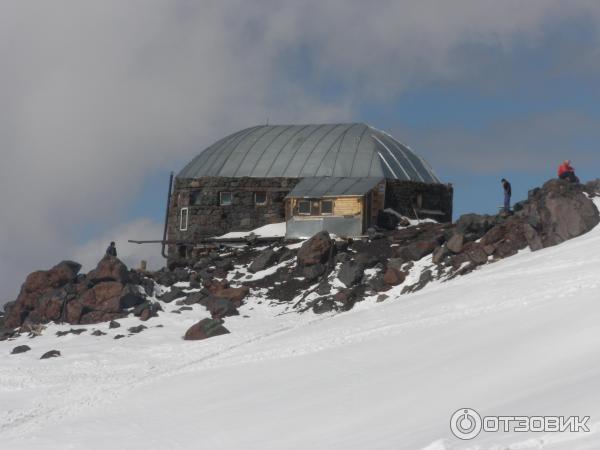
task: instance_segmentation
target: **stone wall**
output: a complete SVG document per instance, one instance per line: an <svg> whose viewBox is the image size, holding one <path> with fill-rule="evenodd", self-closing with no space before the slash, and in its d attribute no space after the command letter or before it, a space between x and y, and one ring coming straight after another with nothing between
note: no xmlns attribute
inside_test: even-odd
<svg viewBox="0 0 600 450"><path fill-rule="evenodd" d="M453 187L449 184L431 184L411 181L387 180L385 204L386 208L391 208L404 215L411 218L415 218L415 209L420 218L431 218L441 222L452 222L453 194ZM444 215L434 215L425 213L421 210L441 211Z"/></svg>
<svg viewBox="0 0 600 450"><path fill-rule="evenodd" d="M248 178L205 177L200 179L175 179L169 211L168 241L177 241L194 242L203 237L218 236L233 231L245 231L254 229L267 224L285 221L285 205L284 198L300 180L295 178ZM183 207L188 207L188 229L184 231L180 230L180 212ZM231 205L220 205L220 197L221 192L231 192ZM255 204L255 192L266 193L266 205ZM172 244L169 248L169 257L175 257L177 249Z"/></svg>
<svg viewBox="0 0 600 450"><path fill-rule="evenodd" d="M285 221L285 197L300 180L296 178L250 178L206 177L199 179L175 179L169 211L167 240L180 242L184 245L196 242L202 238L222 235L231 231L245 231L254 229L267 224ZM389 207L409 217L415 218L414 205L421 209L442 211L444 215L429 216L441 222L450 222L452 217L452 202L453 190L451 185L431 184L407 181L387 180L385 207ZM169 245L169 260L187 258L178 251L184 247L176 245ZM188 226L186 231L180 230L180 210L188 207ZM255 192L266 192L267 201L265 205L255 204ZM220 196L222 192L231 192L231 205L220 205ZM419 217L428 217L426 213Z"/></svg>

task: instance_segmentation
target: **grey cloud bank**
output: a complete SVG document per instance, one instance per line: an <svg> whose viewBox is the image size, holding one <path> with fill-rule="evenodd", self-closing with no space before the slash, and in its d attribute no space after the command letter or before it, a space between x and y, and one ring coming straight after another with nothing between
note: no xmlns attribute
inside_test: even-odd
<svg viewBox="0 0 600 450"><path fill-rule="evenodd" d="M3 210L0 226L0 303L14 298L27 272L48 267L63 258L80 258L88 265L104 251L106 237L127 235L134 225L154 234L161 226L144 221L123 224L123 210L138 193L145 173L161 168L174 169L217 138L237 129L270 120L277 123L351 120L365 98L383 102L417 85L460 80L478 63L455 57L463 46L477 43L506 54L518 45L535 46L544 39L547 27L558 21L582 17L598 20L600 5L591 1L439 1L374 2L366 9L364 1L220 2L106 0L99 2L63 1L7 1L0 4L0 56L3 66L0 76L0 199ZM478 147L488 136L471 136L445 130L424 142L434 154L441 139L451 135L455 143L467 149ZM78 237L89 224L107 231L81 245ZM320 95L333 80L347 95L335 98ZM134 248L128 251L131 264L153 256Z"/></svg>

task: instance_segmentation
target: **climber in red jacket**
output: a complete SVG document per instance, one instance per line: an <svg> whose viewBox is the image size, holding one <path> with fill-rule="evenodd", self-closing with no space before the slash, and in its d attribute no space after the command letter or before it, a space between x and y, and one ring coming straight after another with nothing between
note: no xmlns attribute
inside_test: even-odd
<svg viewBox="0 0 600 450"><path fill-rule="evenodd" d="M579 179L575 175L575 169L571 165L571 160L566 160L558 167L558 177L561 179L565 179L571 182L579 183Z"/></svg>

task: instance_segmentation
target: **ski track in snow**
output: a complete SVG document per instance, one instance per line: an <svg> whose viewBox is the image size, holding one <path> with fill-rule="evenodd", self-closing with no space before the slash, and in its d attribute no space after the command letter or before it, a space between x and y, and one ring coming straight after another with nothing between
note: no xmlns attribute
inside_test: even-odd
<svg viewBox="0 0 600 450"><path fill-rule="evenodd" d="M310 375L338 353L348 366L331 366L331 370L340 372L339 392L362 391L366 380L383 376L362 363L363 358L376 366L383 363L376 359L378 349L388 349L389 364L398 364L402 396L427 395L419 380L458 383L461 375L450 362L456 357L466 364L465 373L486 374L481 361L469 359L469 354L486 355L485 345L500 343L504 328L508 343L526 348L514 347L514 355L497 345L488 349L500 358L515 358L525 373L540 375L547 367L551 376L529 386L532 380L518 377L518 367L506 367L507 375L491 373L489 384L506 388L515 385L527 390L486 392L486 379L470 380L480 396L470 398L470 390L459 385L465 402L485 396L480 403L498 414L557 413L556 407L563 404L572 415L584 405L597 414L590 419L592 433L543 435L531 434L488 434L480 440L462 442L448 436L447 425L451 411L442 418L415 406L415 418L408 418L411 432L395 432L396 421L408 411L381 396L376 386L370 387L379 402L371 406L390 410L389 425L377 423L379 434L374 438L356 427L350 427L350 436L341 438L335 424L320 429L308 418L298 417L300 429L304 418L317 429L309 431L322 440L313 448L421 448L427 450L483 449L498 450L537 449L600 449L600 406L593 405L600 393L600 360L586 361L590 354L600 354L600 338L595 338L588 323L600 317L600 279L597 269L600 265L600 228L557 247L522 254L478 269L471 274L442 283L433 283L417 293L399 296L400 287L387 293L393 297L381 304L372 298L358 304L349 312L334 315L282 314L287 305L271 306L254 296L240 309L240 316L225 319L231 334L200 342L187 342L180 339L186 329L208 313L199 304L179 315L171 314L175 304L165 305L165 312L145 323L148 328L137 335L113 341L113 337L140 323L136 317L120 320L121 328L109 330L106 323L89 326L49 325L42 336L0 342L0 448L78 448L83 444L71 422L95 429L94 414L127 414L145 392L149 398L162 386L229 370L251 374L260 367L287 369L307 361L320 361L321 366L306 366L307 372L289 380L291 392L301 392L290 398L302 405L308 393L301 390L304 383L328 384L328 376L312 379ZM272 447L247 445L251 448L305 448L311 444L310 437L273 435ZM445 352L436 347L454 338L468 336L471 329L480 333L477 340L464 343L469 351L449 344ZM236 436L205 437L208 448L229 448ZM79 336L55 337L55 331L86 327L88 331ZM135 420L130 426L139 428L138 438L158 423ZM468 405L451 403L447 398L423 398L428 405L449 403L455 410ZM21 355L7 355L14 346L28 344L33 350ZM63 357L40 361L41 354L52 349L61 350ZM547 410L510 410L517 405L523 408L534 400ZM257 441L252 429L261 426L245 415L250 424L242 430ZM158 448L155 443L142 441L122 448ZM229 409L216 410L215 425L228 418ZM172 448L190 448L195 441L185 437ZM563 337L547 349L547 336ZM95 328L109 334L98 337L88 335ZM581 385L592 392L569 391L570 387ZM547 329L548 336L528 333L528 325L538 333ZM427 351L427 357L415 356L412 351ZM269 397L271 388L262 387L262 396ZM56 428L55 441L44 440ZM563 359L560 365L553 365L552 356ZM320 393L325 397L330 394L331 386ZM346 398L335 397L342 405ZM352 424L352 415L344 418Z"/></svg>

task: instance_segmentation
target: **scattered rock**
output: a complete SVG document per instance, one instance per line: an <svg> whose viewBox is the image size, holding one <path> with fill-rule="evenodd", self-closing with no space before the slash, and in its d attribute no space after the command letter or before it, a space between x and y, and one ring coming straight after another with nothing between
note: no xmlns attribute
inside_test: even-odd
<svg viewBox="0 0 600 450"><path fill-rule="evenodd" d="M139 325L137 326L131 327L127 330L131 333L139 333L145 329L147 329L148 328L144 325Z"/></svg>
<svg viewBox="0 0 600 450"><path fill-rule="evenodd" d="M226 298L221 298L210 296L206 298L200 303L210 312L213 319L221 319L225 317L229 316L240 315L236 307L232 301Z"/></svg>
<svg viewBox="0 0 600 450"><path fill-rule="evenodd" d="M106 333L105 333L100 330L96 330L91 333L94 336L102 336L108 334Z"/></svg>
<svg viewBox="0 0 600 450"><path fill-rule="evenodd" d="M83 333L88 330L85 328L81 328L77 329L72 329L65 331L58 331L56 332L56 336L61 337L70 334L79 335Z"/></svg>
<svg viewBox="0 0 600 450"><path fill-rule="evenodd" d="M61 352L57 350L50 350L42 355L40 359L47 359L61 356Z"/></svg>
<svg viewBox="0 0 600 450"><path fill-rule="evenodd" d="M463 248L464 238L463 234L459 233L455 233L447 242L446 245L447 249L451 251L452 253L456 254L461 252Z"/></svg>
<svg viewBox="0 0 600 450"><path fill-rule="evenodd" d="M330 293L331 289L331 287L326 279L323 279L319 284L316 290L316 292L320 295L326 295Z"/></svg>
<svg viewBox="0 0 600 450"><path fill-rule="evenodd" d="M332 299L324 298L325 299L320 299L313 303L312 307L312 311L316 314L321 314L332 311L337 310L335 303Z"/></svg>
<svg viewBox="0 0 600 450"><path fill-rule="evenodd" d="M433 252L436 247L439 246L439 242L436 240L422 240L410 244L403 247L399 248L398 252L398 256L407 261L417 261L429 254Z"/></svg>
<svg viewBox="0 0 600 450"><path fill-rule="evenodd" d="M269 267L273 266L277 261L277 254L271 249L266 249L259 254L250 265L248 268L248 272L255 273L264 270Z"/></svg>
<svg viewBox="0 0 600 450"><path fill-rule="evenodd" d="M324 265L319 263L304 267L302 271L302 275L306 278L307 281L312 281L317 279L325 273L326 269Z"/></svg>
<svg viewBox="0 0 600 450"><path fill-rule="evenodd" d="M403 283L406 277L406 273L403 272L393 267L388 267L383 277L383 281L387 284L391 286L395 286Z"/></svg>
<svg viewBox="0 0 600 450"><path fill-rule="evenodd" d="M31 348L29 346L25 345L21 345L16 347L11 351L11 354L18 354L26 352L31 350Z"/></svg>
<svg viewBox="0 0 600 450"><path fill-rule="evenodd" d="M109 323L109 329L119 328L121 325L117 321L111 320Z"/></svg>
<svg viewBox="0 0 600 450"><path fill-rule="evenodd" d="M221 321L213 319L206 318L189 328L186 332L184 336L184 340L200 340L217 336L230 333L222 324Z"/></svg>
<svg viewBox="0 0 600 450"><path fill-rule="evenodd" d="M352 261L347 262L342 264L339 271L338 275L338 279L347 287L351 287L359 283L362 279L364 273L364 269L362 265L356 262Z"/></svg>
<svg viewBox="0 0 600 450"><path fill-rule="evenodd" d="M159 299L160 300L166 303L169 303L179 298L184 297L187 295L183 290L182 288L172 286L169 291L158 297Z"/></svg>
<svg viewBox="0 0 600 450"><path fill-rule="evenodd" d="M120 339L125 337L125 335L119 334L118 334L114 337L115 341L116 339Z"/></svg>

